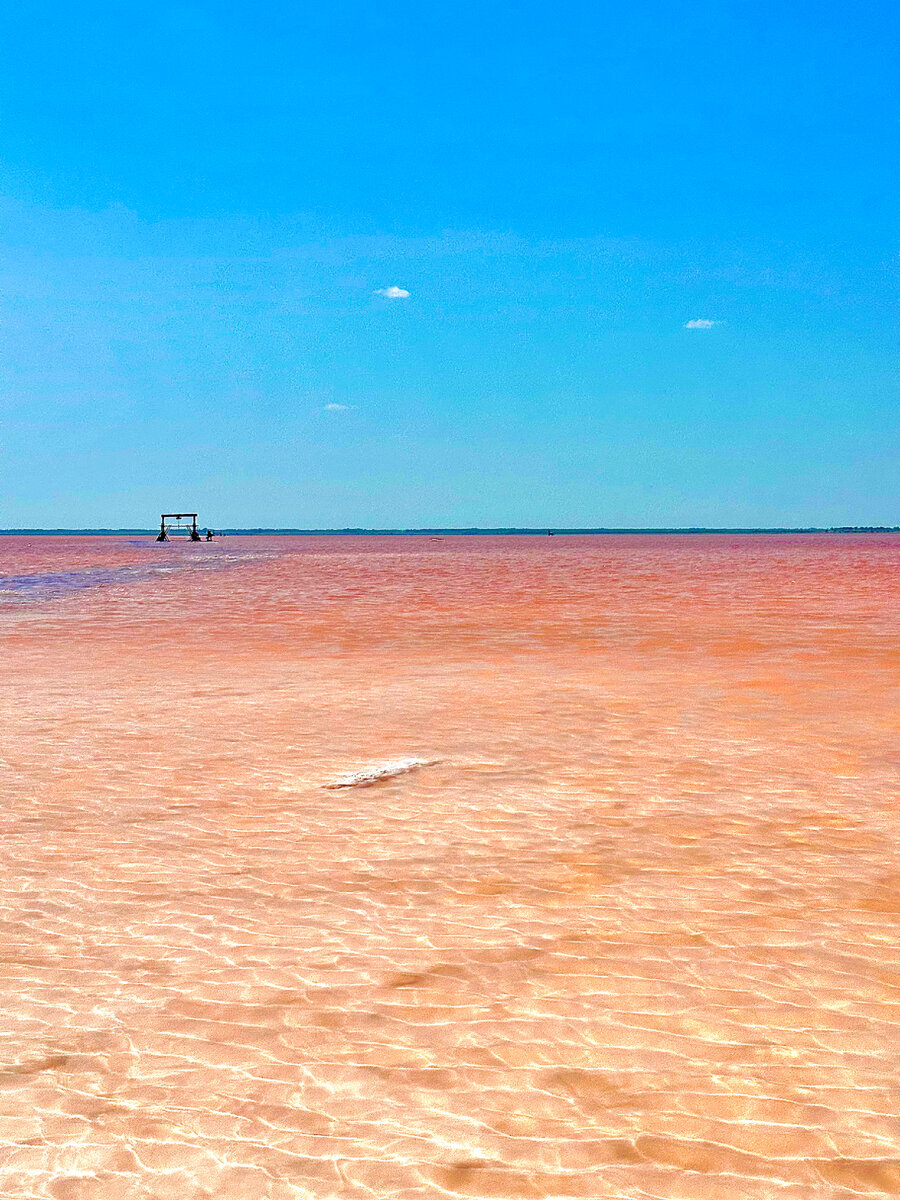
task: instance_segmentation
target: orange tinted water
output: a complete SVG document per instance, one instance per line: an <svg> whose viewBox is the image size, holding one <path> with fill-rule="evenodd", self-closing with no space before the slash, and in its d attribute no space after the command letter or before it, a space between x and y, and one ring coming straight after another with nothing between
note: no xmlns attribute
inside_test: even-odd
<svg viewBox="0 0 900 1200"><path fill-rule="evenodd" d="M896 741L898 723L897 536L232 539L194 547L132 539L0 539L3 875L0 879L5 1044L0 1083L0 1194L65 1200L536 1197L827 1198L900 1193L900 865Z"/></svg>

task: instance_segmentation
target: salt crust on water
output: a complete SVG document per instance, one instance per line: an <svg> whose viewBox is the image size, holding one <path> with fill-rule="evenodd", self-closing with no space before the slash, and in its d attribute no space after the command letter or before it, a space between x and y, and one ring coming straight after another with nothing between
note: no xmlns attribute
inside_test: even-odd
<svg viewBox="0 0 900 1200"><path fill-rule="evenodd" d="M337 779L325 786L332 789L366 786L410 772L424 766L433 765L437 760L430 760L419 758L405 758L368 767Z"/></svg>

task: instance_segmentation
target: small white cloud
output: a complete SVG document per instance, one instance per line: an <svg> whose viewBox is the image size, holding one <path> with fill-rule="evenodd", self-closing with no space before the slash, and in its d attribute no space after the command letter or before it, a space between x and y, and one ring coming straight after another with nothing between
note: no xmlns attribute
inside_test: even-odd
<svg viewBox="0 0 900 1200"><path fill-rule="evenodd" d="M700 318L696 319L692 319L686 322L683 327L686 329L709 329L716 325L723 323L715 320Z"/></svg>
<svg viewBox="0 0 900 1200"><path fill-rule="evenodd" d="M348 411L352 406L335 403L328 403L323 407L323 411L332 412L337 412Z"/></svg>
<svg viewBox="0 0 900 1200"><path fill-rule="evenodd" d="M381 289L376 289L375 293L387 299L408 299L410 295L409 291L394 285Z"/></svg>

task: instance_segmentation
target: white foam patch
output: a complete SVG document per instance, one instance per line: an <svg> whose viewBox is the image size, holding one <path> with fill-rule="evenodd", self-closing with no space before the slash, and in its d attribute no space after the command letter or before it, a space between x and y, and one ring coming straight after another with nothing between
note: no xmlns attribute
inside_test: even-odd
<svg viewBox="0 0 900 1200"><path fill-rule="evenodd" d="M377 765L344 776L324 786L331 789L366 786L410 772L424 766L432 765L438 760L428 760L420 758L407 758L387 762Z"/></svg>

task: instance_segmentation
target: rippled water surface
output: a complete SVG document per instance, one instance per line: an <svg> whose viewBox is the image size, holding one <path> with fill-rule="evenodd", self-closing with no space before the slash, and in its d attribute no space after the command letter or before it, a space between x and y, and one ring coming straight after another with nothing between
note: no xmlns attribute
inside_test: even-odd
<svg viewBox="0 0 900 1200"><path fill-rule="evenodd" d="M298 1200L302 1198L549 1197L814 1200L900 1194L900 899L898 575L900 536L237 539L196 546L130 538L0 538L0 736L3 1037L0 1070L0 1194L19 1200Z"/></svg>

